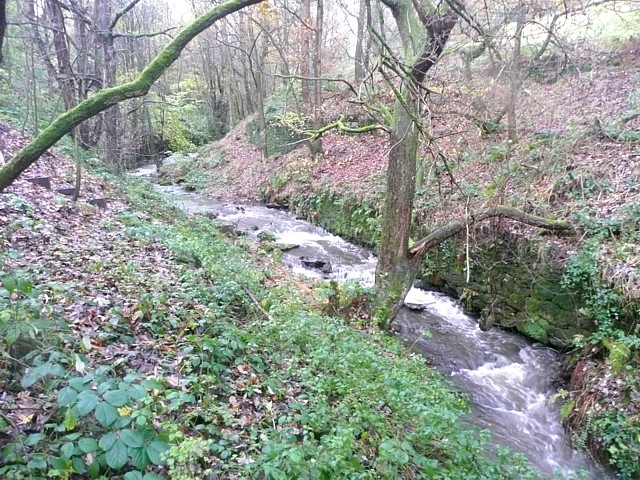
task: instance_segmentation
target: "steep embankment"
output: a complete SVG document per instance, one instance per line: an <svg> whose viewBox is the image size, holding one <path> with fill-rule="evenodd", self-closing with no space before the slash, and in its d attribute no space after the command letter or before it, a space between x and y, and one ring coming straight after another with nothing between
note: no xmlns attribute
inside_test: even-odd
<svg viewBox="0 0 640 480"><path fill-rule="evenodd" d="M485 435L466 430L457 419L467 411L466 400L450 390L441 377L416 356L409 356L395 340L343 319L324 316L328 295L335 310L349 311L348 291L332 291L329 285L314 290L283 270L277 258L252 255L250 244L226 237L204 216L187 217L144 183L85 174L85 188L77 204L48 188L26 181L31 175L48 176L54 188L73 178L74 164L55 152L40 161L0 197L0 389L0 478L94 478L102 476L127 479L196 478L512 478L527 470L511 455L490 463L484 458ZM1 123L0 150L8 157L26 138ZM83 202L93 192L109 198L105 209Z"/></svg>
<svg viewBox="0 0 640 480"><path fill-rule="evenodd" d="M432 94L432 135L435 141L423 146L424 183L417 193L415 238L453 219L502 203L544 216L567 219L577 227L575 236L554 237L499 219L444 244L424 261L424 284L456 294L487 325L495 323L517 329L531 337L557 346L574 347L575 362L564 411L579 446L588 446L602 460L616 466L625 478L635 478L640 471L640 379L635 372L640 361L640 334L637 319L640 315L640 177L637 87L640 77L633 49L625 49L584 72L578 70L551 84L526 80L518 107L518 143L508 142L505 133L481 134L477 127L478 118L469 107L478 99L499 104L501 90L489 73L464 90L453 81L438 95ZM281 202L336 233L372 245L377 241L384 188L385 156L389 146L384 133L349 136L330 133L323 137L323 154L312 158L303 144L276 143L283 123L278 116L272 118L273 139L282 152L264 161L251 143L256 121L243 121L223 140L201 153L198 159L167 166L164 170L167 177L221 196ZM327 122L340 113L359 121L344 99L332 93Z"/></svg>

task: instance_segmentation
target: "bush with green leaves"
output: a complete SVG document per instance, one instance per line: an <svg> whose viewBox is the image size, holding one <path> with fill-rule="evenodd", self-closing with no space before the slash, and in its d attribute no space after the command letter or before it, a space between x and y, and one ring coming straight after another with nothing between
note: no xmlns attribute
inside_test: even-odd
<svg viewBox="0 0 640 480"><path fill-rule="evenodd" d="M618 471L622 479L636 479L640 473L640 424L634 407L640 399L640 376L637 369L640 364L640 327L635 320L640 314L640 304L636 301L627 301L615 285L608 283L601 275L598 255L603 236L596 236L586 242L582 249L569 259L563 281L564 285L580 294L583 306L580 312L596 323L597 331L585 338L576 338L577 347L590 346L589 351L603 357L610 372L607 377L613 380L611 391L598 391L598 406L583 413L585 418L578 438L590 436L605 453L605 457Z"/></svg>

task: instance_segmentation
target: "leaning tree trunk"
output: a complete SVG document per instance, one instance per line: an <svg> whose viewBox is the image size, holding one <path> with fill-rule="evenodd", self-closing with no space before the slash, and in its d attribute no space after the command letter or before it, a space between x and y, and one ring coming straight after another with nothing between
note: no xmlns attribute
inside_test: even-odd
<svg viewBox="0 0 640 480"><path fill-rule="evenodd" d="M419 131L414 119L418 118L417 103L411 98L412 94L408 87L403 99L397 99L394 111L394 124L391 131L390 140L392 147L388 155L387 188L381 238L379 244L375 286L377 294L374 309L374 319L383 328L388 327L388 322L394 318L411 286L416 272L409 259L408 252L415 187L417 149L419 141Z"/></svg>
<svg viewBox="0 0 640 480"><path fill-rule="evenodd" d="M383 0L391 10L396 21L405 52L405 58L414 58L411 70L404 76L400 90L395 90L396 100L392 122L390 140L392 147L388 156L386 199L376 273L376 296L373 308L374 319L379 326L386 329L397 313L415 277L415 267L409 255L409 240L416 183L418 145L420 140L422 91L421 86L429 70L434 66L441 55L457 20L457 16L446 13L441 16L431 13L417 0L412 5L427 34L427 42L419 52L415 52L408 12L408 5L390 0Z"/></svg>
<svg viewBox="0 0 640 480"><path fill-rule="evenodd" d="M384 252L384 264L380 265L383 260L382 251L377 268L383 272L376 274L376 285L378 293L376 306L379 310L374 312L375 318L382 327L388 327L399 311L409 290L414 282L417 270L426 252L477 223L493 218L504 218L520 222L535 227L557 232L572 231L573 227L567 222L536 216L508 206L498 206L470 215L464 220L456 220L434 230L429 234L406 249L402 247L408 239L397 239L396 251ZM404 206L400 206L397 211L402 213L404 219L406 215L404 211ZM403 227L399 223L398 228ZM380 276L380 284L377 283ZM387 242L392 241L387 238Z"/></svg>
<svg viewBox="0 0 640 480"><path fill-rule="evenodd" d="M185 47L198 35L208 28L214 23L230 14L249 6L259 3L264 0L228 0L203 14L186 27L169 43L139 75L135 80L119 86L102 90L58 117L39 135L21 150L6 164L0 170L0 193L12 183L17 177L66 134L84 121L94 116L112 106L129 99L145 95L162 74L177 60Z"/></svg>

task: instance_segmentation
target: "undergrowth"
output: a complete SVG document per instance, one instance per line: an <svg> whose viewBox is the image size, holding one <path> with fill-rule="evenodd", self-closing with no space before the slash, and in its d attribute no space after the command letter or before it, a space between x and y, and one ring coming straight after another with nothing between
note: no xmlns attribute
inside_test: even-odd
<svg viewBox="0 0 640 480"><path fill-rule="evenodd" d="M9 353L1 359L3 389L14 397L19 409L34 407L18 424L4 411L0 418L3 433L0 477L8 479L37 478L117 478L136 480L208 478L324 479L389 478L505 479L538 477L520 456L504 453L491 462L486 457L487 434L467 429L457 421L469 411L465 398L456 392L418 356L410 355L392 337L355 330L346 320L321 315L287 280L266 290L263 285L277 265L267 258L258 263L250 258L243 243L235 244L221 235L214 224L203 217L186 217L145 184L123 183L130 207L99 225L104 235L117 233L111 252L114 269L106 268L102 260L85 261L74 267L104 273L112 286L125 297L125 304L101 309L108 321L90 320L88 309L79 324L98 331L94 337L82 334L66 309L46 306L54 297L62 306L78 300L81 293L59 287L37 270L11 271L9 259L3 269L0 299L2 309L3 353L21 340L36 339L29 354ZM130 247L161 255L166 272L145 270L141 261L123 257ZM81 298L82 304L100 306L100 298ZM52 322L40 327L42 316Z"/></svg>
<svg viewBox="0 0 640 480"><path fill-rule="evenodd" d="M636 322L640 312L640 301L627 298L629 293L621 291L620 286L602 276L601 256L602 237L596 236L586 242L582 249L572 257L568 263L563 283L581 296L583 306L580 313L595 322L597 330L589 336L576 338L575 343L587 356L598 360L602 357L608 373L595 378L588 375L586 381L579 382L577 393L567 404L565 415L573 425L582 443L589 437L596 453L616 468L623 479L636 479L640 473L640 413L640 376L637 371L640 364L640 325Z"/></svg>

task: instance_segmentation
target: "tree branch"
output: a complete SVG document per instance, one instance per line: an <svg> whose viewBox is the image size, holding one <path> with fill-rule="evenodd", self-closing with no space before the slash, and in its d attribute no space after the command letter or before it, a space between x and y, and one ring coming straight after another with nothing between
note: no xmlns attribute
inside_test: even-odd
<svg viewBox="0 0 640 480"><path fill-rule="evenodd" d="M120 19L136 6L141 0L133 0L128 4L127 4L123 9L116 13L116 14L109 27L109 31L111 32L116 26Z"/></svg>
<svg viewBox="0 0 640 480"><path fill-rule="evenodd" d="M335 129L343 133L359 134L379 130L388 131L387 127L377 124L367 125L355 128L345 125L343 121L345 117L340 117L339 119L318 129L306 131L311 136L306 140L313 140L317 139L327 132Z"/></svg>
<svg viewBox="0 0 640 480"><path fill-rule="evenodd" d="M415 0L414 3L420 19L428 33L429 39L421 55L412 67L412 76L418 84L421 84L427 73L435 64L442 53L452 31L458 19L458 15L452 12L448 12L441 16L428 16L421 6L419 1Z"/></svg>
<svg viewBox="0 0 640 480"><path fill-rule="evenodd" d="M163 31L150 33L130 34L114 32L111 34L113 38L125 37L126 38L150 38L162 35L168 35L170 38L169 32L177 29L179 27L171 27Z"/></svg>
<svg viewBox="0 0 640 480"><path fill-rule="evenodd" d="M303 80L313 81L332 82L344 83L349 89L353 93L357 96L357 92L353 86L350 82L346 80L341 78L321 77L313 77L297 75L291 75L279 74L261 71L262 74L273 77L286 79Z"/></svg>
<svg viewBox="0 0 640 480"><path fill-rule="evenodd" d="M566 221L552 219L541 217L527 213L512 207L504 206L498 206L482 212L476 215L471 215L467 221L457 220L436 229L422 239L413 244L409 250L412 262L417 263L428 250L437 246L441 243L467 228L467 226L492 218L501 217L521 222L536 227L557 232L572 231L573 227Z"/></svg>

